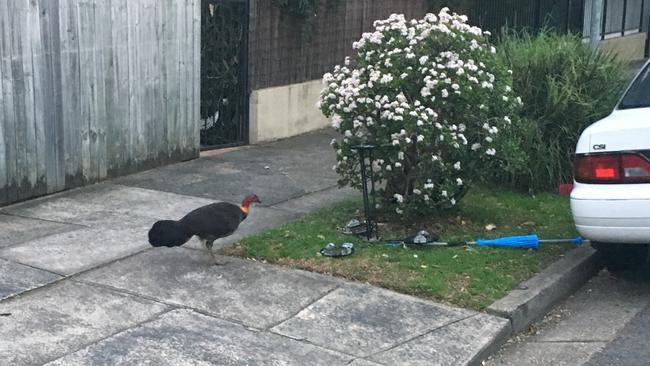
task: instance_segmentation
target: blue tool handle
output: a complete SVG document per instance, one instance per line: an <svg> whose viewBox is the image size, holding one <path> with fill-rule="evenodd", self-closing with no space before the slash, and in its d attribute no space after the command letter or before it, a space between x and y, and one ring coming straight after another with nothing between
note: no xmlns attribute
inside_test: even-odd
<svg viewBox="0 0 650 366"><path fill-rule="evenodd" d="M584 239L582 237L578 236L578 237L570 239L552 239L540 240L539 242L543 244L566 244L564 243L572 244L575 246L580 246L584 243Z"/></svg>

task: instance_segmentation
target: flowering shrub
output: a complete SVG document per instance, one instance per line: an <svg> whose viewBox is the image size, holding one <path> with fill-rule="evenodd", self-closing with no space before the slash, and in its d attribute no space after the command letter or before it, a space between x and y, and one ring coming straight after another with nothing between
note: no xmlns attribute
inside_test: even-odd
<svg viewBox="0 0 650 366"><path fill-rule="evenodd" d="M340 174L339 184L359 187L361 183L359 172L359 157L353 146L364 143L379 145L371 163L375 181L384 183L380 191L384 198L384 207L389 207L399 213L422 213L450 208L456 205L466 192L469 183L505 158L500 147L522 101L513 94L511 73L497 60L495 48L487 41L488 33L467 24L467 16L449 13L444 7L438 15L428 14L421 20L406 21L403 15L392 14L388 19L374 22L375 31L363 34L362 38L353 44L355 56L323 77L324 86L318 105L324 114L331 119L332 126L342 134L342 138L331 141L337 153L336 171Z"/></svg>

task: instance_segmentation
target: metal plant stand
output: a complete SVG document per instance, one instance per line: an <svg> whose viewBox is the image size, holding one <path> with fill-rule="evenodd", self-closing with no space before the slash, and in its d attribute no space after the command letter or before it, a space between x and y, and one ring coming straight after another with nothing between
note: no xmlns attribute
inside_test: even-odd
<svg viewBox="0 0 650 366"><path fill-rule="evenodd" d="M363 200L364 208L366 231L366 236L367 240L377 240L379 237L378 227L375 215L376 202L375 197L375 184L372 166L373 156L373 151L378 147L375 145L367 144L351 146L352 148L358 151L360 159L360 167L362 183ZM366 158L369 158L370 165L366 165ZM370 190L368 186L368 178L370 178Z"/></svg>

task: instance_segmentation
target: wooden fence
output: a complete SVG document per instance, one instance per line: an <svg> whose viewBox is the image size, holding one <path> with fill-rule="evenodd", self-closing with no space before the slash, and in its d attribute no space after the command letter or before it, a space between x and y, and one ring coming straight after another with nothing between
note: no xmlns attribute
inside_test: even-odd
<svg viewBox="0 0 650 366"><path fill-rule="evenodd" d="M200 0L1 0L0 9L0 205L89 183L173 161L188 159L198 155L198 143L200 52Z"/></svg>
<svg viewBox="0 0 650 366"><path fill-rule="evenodd" d="M372 30L374 20L387 18L391 13L405 14L408 19L421 18L426 14L427 0L320 0L313 37L309 42L302 41L300 30L288 15L282 14L272 0L251 0L249 43L249 83L252 90L290 84L319 79L335 65L343 63L344 57L352 54L352 43L360 38L363 32Z"/></svg>

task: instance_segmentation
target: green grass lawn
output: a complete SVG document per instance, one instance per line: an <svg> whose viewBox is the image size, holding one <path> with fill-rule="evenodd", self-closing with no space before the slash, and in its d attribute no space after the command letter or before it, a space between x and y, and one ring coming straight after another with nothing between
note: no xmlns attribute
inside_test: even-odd
<svg viewBox="0 0 650 366"><path fill-rule="evenodd" d="M537 250L473 247L439 248L390 248L380 242L369 243L360 238L341 234L340 229L353 217L361 216L361 200L353 200L305 217L280 227L246 238L238 245L224 250L223 254L239 256L346 278L387 288L400 292L468 308L481 310L505 294L523 280L529 278L569 249L571 245L546 245ZM498 190L475 188L464 198L459 212L446 217L433 217L408 227L396 224L380 225L380 235L384 238L402 238L423 228L440 234L442 240L457 240L488 239L503 236L536 233L542 238L567 238L576 236L569 209L568 198L553 194L527 195ZM356 252L351 256L340 258L322 257L318 251L329 242L339 243L354 242ZM485 229L488 223L497 226L492 232Z"/></svg>

